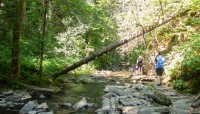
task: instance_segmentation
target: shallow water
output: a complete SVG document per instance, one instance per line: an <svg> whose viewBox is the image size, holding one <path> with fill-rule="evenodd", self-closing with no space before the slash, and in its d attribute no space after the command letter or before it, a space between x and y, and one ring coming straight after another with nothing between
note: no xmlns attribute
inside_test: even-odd
<svg viewBox="0 0 200 114"><path fill-rule="evenodd" d="M53 109L55 114L94 114L97 109L101 107L102 96L105 94L103 90L104 90L105 86L109 84L116 83L115 80L110 79L110 80L105 79L101 79L100 83L99 80L100 79L95 79L95 82L93 83L68 83L64 84L67 86L64 88L63 87L62 93L56 94L57 95L52 95L51 98L40 100L37 101L40 103L45 102L49 105L50 109ZM64 107L58 107L59 104L67 103L71 103L73 105L82 99L83 97L86 99L87 103L94 103L94 106L92 107L85 108L82 110L74 110L71 106L70 108Z"/></svg>
<svg viewBox="0 0 200 114"><path fill-rule="evenodd" d="M124 79L122 78L117 77L115 73L114 75L116 76L112 77L108 77L110 76L104 77L95 77L93 80L95 81L91 83L86 83L76 82L76 79L73 81L66 82L61 85L63 85L62 92L55 94L51 95L51 97L43 99L28 99L31 100L37 100L39 105L40 104L46 102L49 107L49 109L53 111L54 113L55 114L94 114L96 110L100 108L101 106L102 96L105 94L103 90L104 90L105 86L111 84L116 84L116 82L120 82L120 84L124 83ZM76 110L71 107L61 107L60 105L64 103L70 103L73 105L82 99L83 98L85 98L87 102L88 103L92 103L95 105L92 107L88 107L80 110ZM20 109L20 108L14 111L12 110L8 110L1 108L0 109L0 114L18 114Z"/></svg>

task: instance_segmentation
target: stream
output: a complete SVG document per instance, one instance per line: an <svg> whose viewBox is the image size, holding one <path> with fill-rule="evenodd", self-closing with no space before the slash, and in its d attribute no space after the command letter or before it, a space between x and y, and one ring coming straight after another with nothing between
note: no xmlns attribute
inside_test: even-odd
<svg viewBox="0 0 200 114"><path fill-rule="evenodd" d="M78 77L70 76L63 80L61 84L62 88L60 92L55 94L52 94L48 96L43 95L39 97L29 97L30 95L25 92L11 92L13 91L4 92L3 95L0 95L0 114L19 114L20 108L21 110L25 103L32 101L37 103L33 103L32 105L38 105L42 104L43 109L39 108L32 111L28 111L28 114L96 114L94 113L101 114L158 114L200 114L199 104L200 104L198 99L196 99L195 103L198 103L196 108L191 107L190 96L181 95L171 88L164 86L155 86L155 82L151 80L155 77L147 76L134 76L130 77L132 72L125 71L121 72L101 71L102 72L97 72L91 75L83 75ZM24 104L23 104L15 105L17 104L11 101L19 97L13 96L8 96L12 94L25 97ZM149 92L149 90L156 90L156 92ZM5 99L9 100L8 102L4 103Z"/></svg>

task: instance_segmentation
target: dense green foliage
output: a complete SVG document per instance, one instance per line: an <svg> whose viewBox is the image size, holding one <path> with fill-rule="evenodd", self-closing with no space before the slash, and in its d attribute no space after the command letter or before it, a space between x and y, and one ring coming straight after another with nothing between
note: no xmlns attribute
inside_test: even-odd
<svg viewBox="0 0 200 114"><path fill-rule="evenodd" d="M173 44L169 45L170 47L171 45L170 52L167 53L173 52L175 55L173 58L175 62L174 66L171 69L170 67L171 72L170 75L172 78L173 83L174 81L174 87L181 91L188 93L198 93L199 91L200 83L200 76L199 78L200 70L200 65L199 67L200 61L200 51L199 53L200 47L200 34L198 33L199 29L199 20L200 18L198 14L197 16L197 12L191 12L188 14L193 15L193 16L186 18L186 20L182 26L180 26L176 27L176 30L177 34L180 34L179 39L181 41L174 40L173 38Z"/></svg>
<svg viewBox="0 0 200 114"><path fill-rule="evenodd" d="M47 25L46 27L47 31L45 34L44 43L45 47L44 52L44 59L43 63L44 75L48 76L64 67L72 64L84 57L89 55L93 53L97 50L103 47L116 40L115 30L116 26L107 16L108 14L104 10L104 6L93 5L81 0L65 1L60 0L56 1L48 1ZM30 81L30 79L37 79L39 71L39 57L41 50L41 44L42 30L44 10L44 3L41 1L37 1L27 0L27 4L26 13L21 42L21 54L20 58L21 64L21 73L22 79L26 79ZM0 73L9 75L11 60L11 54L12 40L13 32L12 34L14 20L16 19L15 10L17 7L14 2L4 0L1 4L0 14L2 18L0 20L1 27L0 32L1 41L0 50ZM87 71L96 66L104 66L107 60L107 55L97 60L96 64L90 64L91 67L83 66L83 70ZM99 61L105 61L103 62L97 62Z"/></svg>
<svg viewBox="0 0 200 114"><path fill-rule="evenodd" d="M199 92L200 82L199 84L200 78L199 76L200 72L200 54L199 49L200 51L200 34L195 34L197 35L193 35L191 40L180 47L184 52L184 60L180 63L177 64L181 64L177 66L179 67L175 67L175 68L172 75L174 80L175 78L176 80L175 84L175 88L176 88L183 91L188 92L196 93Z"/></svg>

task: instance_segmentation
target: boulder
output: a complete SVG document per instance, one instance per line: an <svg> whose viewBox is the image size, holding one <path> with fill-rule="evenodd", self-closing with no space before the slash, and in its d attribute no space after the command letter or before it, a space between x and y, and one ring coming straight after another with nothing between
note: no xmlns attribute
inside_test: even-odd
<svg viewBox="0 0 200 114"><path fill-rule="evenodd" d="M19 113L20 114L26 114L36 108L37 108L38 104L37 101L33 100L35 101L30 101L23 106Z"/></svg>
<svg viewBox="0 0 200 114"><path fill-rule="evenodd" d="M153 101L161 105L170 106L172 103L171 99L166 95L158 91L155 91L153 94L149 94L147 95L148 97L153 99Z"/></svg>
<svg viewBox="0 0 200 114"><path fill-rule="evenodd" d="M128 98L120 98L119 101L123 106L134 106L141 105L144 103L139 99L131 97L133 98L126 97Z"/></svg>
<svg viewBox="0 0 200 114"><path fill-rule="evenodd" d="M74 110L75 108L76 110L85 108L87 106L87 102L85 98L83 98L73 106Z"/></svg>

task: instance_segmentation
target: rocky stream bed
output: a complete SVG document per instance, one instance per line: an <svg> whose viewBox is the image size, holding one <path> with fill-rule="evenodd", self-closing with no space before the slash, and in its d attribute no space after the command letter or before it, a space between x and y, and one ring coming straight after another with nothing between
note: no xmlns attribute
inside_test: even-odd
<svg viewBox="0 0 200 114"><path fill-rule="evenodd" d="M155 77L151 76L134 76L130 77L133 72L120 72L100 71L90 75L86 76L74 77L67 77L66 80L63 80L61 92L54 94L37 93L37 97L33 96L32 92L26 90L22 91L15 91L11 90L3 91L0 95L0 114L200 114L200 96L195 96L183 95L179 93L173 89L164 85L160 86L156 86L155 81Z"/></svg>

